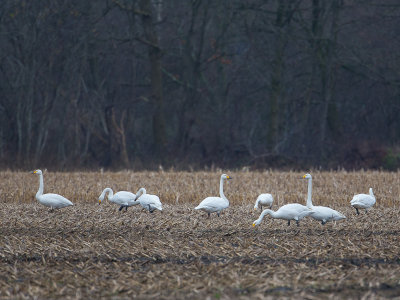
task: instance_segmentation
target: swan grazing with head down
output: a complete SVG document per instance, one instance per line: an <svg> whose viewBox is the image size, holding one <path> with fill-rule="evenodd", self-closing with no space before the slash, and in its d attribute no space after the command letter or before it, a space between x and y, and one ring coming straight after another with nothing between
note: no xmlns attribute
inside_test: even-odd
<svg viewBox="0 0 400 300"><path fill-rule="evenodd" d="M260 194L257 199L255 203L254 210L257 210L259 206L260 207L261 211L263 206L269 206L270 210L272 207L273 201L273 197L272 195L268 193L263 193L265 194Z"/></svg>
<svg viewBox="0 0 400 300"><path fill-rule="evenodd" d="M335 210L328 207L320 206L313 206L312 201L312 176L309 174L305 174L302 179L308 179L308 188L307 207L313 210L315 213L311 215L311 217L317 220L321 221L322 225L329 221L336 221L341 220L346 218L343 214Z"/></svg>
<svg viewBox="0 0 400 300"><path fill-rule="evenodd" d="M103 200L107 192L108 194L108 200L111 202L116 204L120 206L119 211L121 211L125 206L126 211L128 207L139 204L139 202L134 200L136 200L136 195L130 192L124 191L120 191L114 194L112 189L110 188L105 188L101 194L99 198L99 206Z"/></svg>
<svg viewBox="0 0 400 300"><path fill-rule="evenodd" d="M281 207L276 211L274 211L270 209L265 209L257 220L253 222L253 227L260 224L265 215L268 214L273 218L277 219L281 219L288 220L288 225L290 225L290 220L295 220L298 227L299 225L299 221L305 217L313 214L314 212L305 206L297 203L293 203L291 204L287 204Z"/></svg>
<svg viewBox="0 0 400 300"><path fill-rule="evenodd" d="M369 190L369 195L367 194L360 194L354 195L354 196L350 203L356 210L356 211L359 216L359 209L365 209L365 210L367 214L368 209L373 206L376 202L376 199L373 193L373 191L371 187Z"/></svg>
<svg viewBox="0 0 400 300"><path fill-rule="evenodd" d="M60 195L51 193L43 194L44 186L43 178L43 174L41 170L37 169L39 170L32 171L31 173L40 175L39 176L39 189L37 193L36 194L36 199L43 205L49 207L53 210L54 209L64 208L65 207L72 206L73 204L71 201Z"/></svg>
<svg viewBox="0 0 400 300"><path fill-rule="evenodd" d="M162 205L158 196L149 194L146 193L146 189L144 188L140 188L136 194L137 200L140 204L140 205L151 213L153 213L156 209L160 211L162 211Z"/></svg>
<svg viewBox="0 0 400 300"><path fill-rule="evenodd" d="M229 206L229 201L225 196L223 190L223 184L225 180L229 180L232 178L228 175L224 174L222 174L220 178L220 197L208 197L203 200L197 207L194 208L197 210L202 210L208 213L209 218L211 213L216 212L219 218L221 210L228 208Z"/></svg>

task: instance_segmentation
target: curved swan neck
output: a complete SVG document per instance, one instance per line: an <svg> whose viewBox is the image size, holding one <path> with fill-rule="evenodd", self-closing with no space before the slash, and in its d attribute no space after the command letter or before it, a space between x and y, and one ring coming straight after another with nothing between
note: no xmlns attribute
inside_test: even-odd
<svg viewBox="0 0 400 300"><path fill-rule="evenodd" d="M313 207L312 200L312 178L309 178L308 181L308 191L307 202L307 206L308 208L312 208Z"/></svg>
<svg viewBox="0 0 400 300"><path fill-rule="evenodd" d="M220 197L229 202L229 201L225 196L223 190L223 186L224 180L221 176L220 183Z"/></svg>
<svg viewBox="0 0 400 300"><path fill-rule="evenodd" d="M261 222L265 215L268 214L272 216L273 217L275 212L270 209L267 209L263 210L259 218L258 218L257 222Z"/></svg>
<svg viewBox="0 0 400 300"><path fill-rule="evenodd" d="M257 199L255 204L254 208L258 208L259 206L260 199Z"/></svg>
<svg viewBox="0 0 400 300"><path fill-rule="evenodd" d="M102 193L100 197L102 199L104 199L106 193L108 193L108 199L111 200L109 199L113 197L113 190L110 188L105 188Z"/></svg>
<svg viewBox="0 0 400 300"><path fill-rule="evenodd" d="M44 187L43 175L41 174L39 174L39 187L38 191L36 195L36 197L43 195Z"/></svg>
<svg viewBox="0 0 400 300"><path fill-rule="evenodd" d="M146 194L146 189L144 188L140 188L136 194L136 199L137 199L141 196L145 194Z"/></svg>

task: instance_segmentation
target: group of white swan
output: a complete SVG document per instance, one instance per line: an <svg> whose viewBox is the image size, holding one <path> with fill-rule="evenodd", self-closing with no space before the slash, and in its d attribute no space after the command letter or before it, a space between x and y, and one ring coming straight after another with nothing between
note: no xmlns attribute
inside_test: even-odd
<svg viewBox="0 0 400 300"><path fill-rule="evenodd" d="M119 210L121 211L124 207L127 210L128 207L140 204L145 209L152 213L155 209L162 211L162 205L158 196L154 195L147 194L145 188L140 188L136 194L130 192L124 191L120 191L114 194L112 188L105 188L101 194L99 198L99 205L103 201L106 194L108 193L108 197L109 201L116 204L120 206ZM39 175L39 189L36 195L36 199L42 204L53 209L58 209L74 205L71 201L60 195L51 193L43 194L44 185L43 180L43 174L41 170L36 170L31 173Z"/></svg>
<svg viewBox="0 0 400 300"><path fill-rule="evenodd" d="M337 221L347 218L341 213L328 207L320 206L314 206L312 203L312 175L306 174L302 177L308 180L308 193L306 206L297 203L287 204L282 206L276 211L271 210L273 202L273 198L271 194L262 194L258 196L254 208L256 210L260 207L269 205L269 209L264 209L258 219L253 222L253 226L259 225L266 214L268 214L273 218L287 220L289 226L292 219L296 222L299 227L299 221L305 217L310 216L324 224L329 221ZM114 194L112 188L105 188L98 199L100 205L107 193L109 201L120 206L119 210L140 204L145 209L152 213L156 209L162 211L162 205L158 196L147 194L145 188L140 188L136 194L125 191L120 191ZM221 211L229 207L229 201L224 194L223 187L224 181L232 179L229 175L222 174L220 180L220 197L206 197L195 209L207 212L208 216L212 213L216 212L219 218ZM39 189L36 195L36 199L42 204L53 209L63 208L74 204L61 195L48 193L43 195L44 184L43 183L43 174L41 170L36 170L31 173L39 174ZM366 211L375 204L376 200L371 187L368 194L359 194L354 196L350 203L356 210L359 215L359 209L365 209Z"/></svg>

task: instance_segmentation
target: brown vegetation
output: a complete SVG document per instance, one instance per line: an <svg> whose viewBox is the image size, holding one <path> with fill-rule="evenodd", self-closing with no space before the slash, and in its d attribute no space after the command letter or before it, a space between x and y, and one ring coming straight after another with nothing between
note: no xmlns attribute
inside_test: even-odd
<svg viewBox="0 0 400 300"><path fill-rule="evenodd" d="M44 173L45 191L62 194L74 202L76 206L52 212L33 199L38 187L38 177L28 173L0 172L0 192L2 204L0 208L0 298L7 298L100 298L166 298L171 299L192 297L213 299L287 297L328 298L388 297L400 294L399 223L399 174L380 172L313 172L314 186L313 194L314 204L328 205L344 213L348 218L341 222L329 223L324 226L312 219L304 219L298 228L294 224L288 227L285 221L266 219L255 230L251 225L260 213L252 210L256 196L262 192L271 192L275 198L273 209L290 202L306 203L307 182L301 179L302 173L288 172L228 172L234 178L225 187L225 194L231 201L231 207L222 213L220 218L214 215L208 220L203 212L194 211L193 207L205 197L218 194L219 172L198 172L194 173L172 172L147 172L135 173L127 171L115 173ZM144 185L149 193L159 194L165 211L151 214L132 206L126 213L117 211L118 207L108 202L98 205L97 199L102 189L108 186L116 190L135 190ZM377 198L376 206L367 214L356 215L349 203L354 193L367 193L369 187L373 187Z"/></svg>

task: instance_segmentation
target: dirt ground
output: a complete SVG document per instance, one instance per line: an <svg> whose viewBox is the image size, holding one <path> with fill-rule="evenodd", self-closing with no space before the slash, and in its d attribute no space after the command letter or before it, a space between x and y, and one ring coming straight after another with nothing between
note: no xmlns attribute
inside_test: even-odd
<svg viewBox="0 0 400 300"><path fill-rule="evenodd" d="M97 178L94 174L75 175L45 174L45 191L50 192L71 193L70 199L76 198L74 206L52 212L33 199L39 181L34 175L18 174L2 173L0 177L9 178L1 185L2 204L0 208L0 298L72 298L151 299L274 299L278 298L337 299L349 298L370 299L400 297L400 255L398 187L389 188L390 184L398 182L399 174L384 173L386 188L382 182L377 189L377 205L366 214L357 215L347 203L351 200L353 189L366 193L376 174L336 174L321 173L316 176L322 183L315 186L315 201L333 207L346 215L346 220L324 225L310 218L302 220L298 228L295 223L288 226L286 221L265 218L259 227L253 228L252 223L261 213L253 211L254 197L266 185L272 187L270 192L281 190L269 178L256 183L251 193L246 194L241 188L234 189L233 181L226 186L225 194L234 198L232 205L218 217L214 214L208 220L205 213L193 210L203 194L218 194L218 175L204 173L198 181L198 187L186 192L195 196L187 198L178 193L178 187L194 185L195 179L183 184L162 174L154 176L165 184L163 211L151 214L136 206L120 212L117 206L107 201L98 206L97 198L107 181L124 182L120 177L128 177L123 174L109 174L109 179L89 184L89 178ZM271 177L290 178L282 185L289 190L291 180L299 185L294 192L275 196L275 210L289 199L300 197L305 201L307 187L304 181L296 181L300 174L279 173ZM243 178L237 185L251 186L246 181L259 175L236 173L234 179ZM360 178L356 187L342 187L351 177ZM148 173L135 176L138 181L147 182ZM62 182L68 182L81 191L79 195ZM150 184L149 190L163 194ZM337 185L328 183L331 177L335 178ZM242 192L241 196L233 197L238 191ZM166 186L171 187L167 198ZM331 198L340 199L333 203ZM19 189L13 187L18 182ZM83 189L86 184L91 189ZM85 180L76 180L83 176Z"/></svg>

